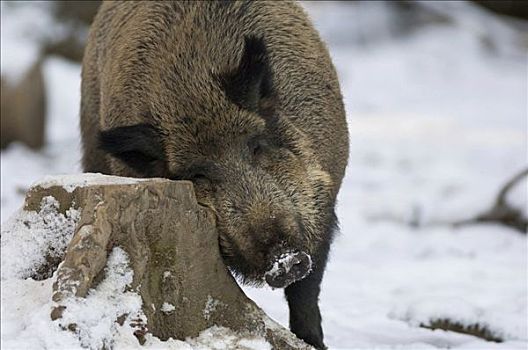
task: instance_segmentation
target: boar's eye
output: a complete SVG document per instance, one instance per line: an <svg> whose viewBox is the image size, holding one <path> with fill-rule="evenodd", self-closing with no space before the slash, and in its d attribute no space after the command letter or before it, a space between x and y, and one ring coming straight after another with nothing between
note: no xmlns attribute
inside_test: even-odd
<svg viewBox="0 0 528 350"><path fill-rule="evenodd" d="M214 163L209 161L201 162L193 164L186 168L180 170L176 173L171 176L171 179L176 180L187 180L193 182L194 185L204 187L210 188L215 183L219 182L218 176L214 176L218 173L218 169Z"/></svg>
<svg viewBox="0 0 528 350"><path fill-rule="evenodd" d="M197 174L192 175L190 179L189 180L193 182L193 184L197 185L198 186L209 186L211 183L210 179L205 175L200 173L195 173Z"/></svg>
<svg viewBox="0 0 528 350"><path fill-rule="evenodd" d="M260 137L256 137L258 138L253 138L248 141L248 146L251 156L256 157L257 157L263 154L269 146L268 142L264 139Z"/></svg>

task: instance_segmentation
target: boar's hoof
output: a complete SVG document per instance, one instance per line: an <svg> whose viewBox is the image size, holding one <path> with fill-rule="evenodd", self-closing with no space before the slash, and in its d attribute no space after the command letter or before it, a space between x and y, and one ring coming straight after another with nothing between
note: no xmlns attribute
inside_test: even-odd
<svg viewBox="0 0 528 350"><path fill-rule="evenodd" d="M269 286L276 288L284 288L292 283L300 280L307 276L311 272L312 262L310 255L303 252L289 252L281 255L275 260L271 269L266 272L265 279Z"/></svg>

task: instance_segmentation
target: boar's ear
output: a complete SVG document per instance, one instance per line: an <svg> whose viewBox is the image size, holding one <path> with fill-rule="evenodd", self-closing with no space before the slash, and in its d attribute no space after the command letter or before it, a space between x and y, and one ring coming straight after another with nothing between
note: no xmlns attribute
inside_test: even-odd
<svg viewBox="0 0 528 350"><path fill-rule="evenodd" d="M148 124L138 124L136 125L119 127L100 132L99 137L99 147L113 156L119 159L132 168L142 174L148 176L152 174L155 167L158 168L157 163L164 161L164 157L163 148L160 141L160 136L154 127Z"/></svg>
<svg viewBox="0 0 528 350"><path fill-rule="evenodd" d="M221 78L222 86L229 99L236 104L245 109L265 115L273 113L273 107L275 100L275 93L273 87L272 74L269 62L268 54L264 40L258 37L251 36L245 38L244 50L238 67L232 71L224 74Z"/></svg>

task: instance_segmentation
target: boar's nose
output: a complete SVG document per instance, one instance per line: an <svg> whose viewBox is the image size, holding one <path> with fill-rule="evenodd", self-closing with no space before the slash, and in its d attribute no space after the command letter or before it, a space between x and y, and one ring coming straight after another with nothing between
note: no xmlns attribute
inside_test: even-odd
<svg viewBox="0 0 528 350"><path fill-rule="evenodd" d="M272 266L265 274L265 279L268 284L269 285L274 288L284 288L292 283L300 280L307 276L311 271L312 265L311 256L303 252L287 252L279 256L274 262Z"/></svg>

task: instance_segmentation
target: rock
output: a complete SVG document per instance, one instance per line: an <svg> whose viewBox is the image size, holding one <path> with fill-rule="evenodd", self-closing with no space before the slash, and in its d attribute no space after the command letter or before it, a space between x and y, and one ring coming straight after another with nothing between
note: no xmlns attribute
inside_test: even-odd
<svg viewBox="0 0 528 350"><path fill-rule="evenodd" d="M43 146L45 141L46 97L45 86L42 71L42 62L38 61L31 67L20 81L16 82L7 82L3 77L1 80L1 88L2 92L1 97L1 148L3 148L12 142L17 141L24 143L32 148L37 149Z"/></svg>
<svg viewBox="0 0 528 350"><path fill-rule="evenodd" d="M102 280L108 254L115 247L119 247L127 253L134 274L130 289L140 294L147 323L137 341L144 341L145 331L163 340L170 338L183 339L196 336L205 329L215 326L228 328L243 336L251 335L264 337L275 349L307 349L311 348L286 329L274 322L244 294L224 264L219 249L214 214L196 203L192 183L185 181L173 181L162 179L132 179L90 174L73 177L51 178L32 187L26 197L25 210L36 210L44 197L52 196L59 202L61 212L75 206L81 211L81 215L62 262L58 268L53 288L53 299L55 306L51 315L52 319L60 319L70 297L86 297L89 290ZM65 325L65 328L77 329L77 325Z"/></svg>

